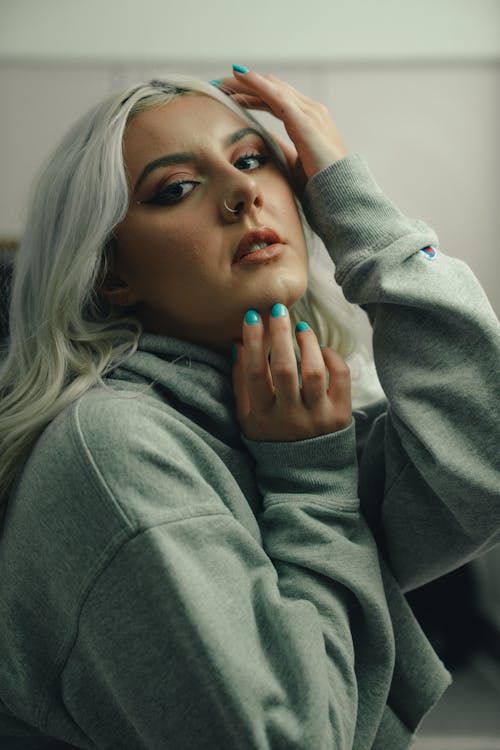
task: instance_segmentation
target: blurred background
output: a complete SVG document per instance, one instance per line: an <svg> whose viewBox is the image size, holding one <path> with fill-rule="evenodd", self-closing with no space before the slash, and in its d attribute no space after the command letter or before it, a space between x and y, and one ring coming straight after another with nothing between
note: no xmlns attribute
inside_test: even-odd
<svg viewBox="0 0 500 750"><path fill-rule="evenodd" d="M466 261L478 277L498 316L500 303L500 0L306 0L253 0L245 5L228 0L84 0L0 0L0 248L14 247L23 233L28 192L36 171L71 123L101 98L133 82L172 72L188 73L207 80L228 75L233 61L283 78L329 107L351 151L365 154L382 189L410 216L422 218L439 233L441 250ZM498 548L476 562L411 595L410 601L436 648L455 675L455 682L438 708L426 720L417 748L432 750L500 750L500 552Z"/></svg>

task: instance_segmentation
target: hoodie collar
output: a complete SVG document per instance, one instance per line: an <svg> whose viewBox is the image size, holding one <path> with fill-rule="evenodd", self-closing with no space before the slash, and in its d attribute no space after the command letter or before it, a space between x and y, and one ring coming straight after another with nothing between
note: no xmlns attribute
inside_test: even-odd
<svg viewBox="0 0 500 750"><path fill-rule="evenodd" d="M151 386L154 395L170 405L205 431L226 443L233 444L240 441L240 428L237 422L231 377L232 369L231 358L198 345L186 342L175 338L146 333L140 337L137 351L124 361L109 377L113 380Z"/></svg>

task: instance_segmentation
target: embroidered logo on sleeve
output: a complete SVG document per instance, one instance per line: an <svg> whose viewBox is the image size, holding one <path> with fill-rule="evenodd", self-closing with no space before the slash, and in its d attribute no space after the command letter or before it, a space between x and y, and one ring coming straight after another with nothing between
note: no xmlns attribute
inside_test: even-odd
<svg viewBox="0 0 500 750"><path fill-rule="evenodd" d="M430 260L434 260L436 258L437 254L437 250L434 246L430 245L426 247L425 247L420 250L421 254L422 252L426 258Z"/></svg>

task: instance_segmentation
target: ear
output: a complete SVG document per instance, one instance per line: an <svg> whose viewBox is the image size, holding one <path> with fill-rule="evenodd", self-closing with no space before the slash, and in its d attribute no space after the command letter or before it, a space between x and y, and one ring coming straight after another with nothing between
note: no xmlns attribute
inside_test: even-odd
<svg viewBox="0 0 500 750"><path fill-rule="evenodd" d="M139 301L139 296L132 288L129 283L124 280L113 270L109 270L99 290L99 296L116 306L129 307L135 304Z"/></svg>

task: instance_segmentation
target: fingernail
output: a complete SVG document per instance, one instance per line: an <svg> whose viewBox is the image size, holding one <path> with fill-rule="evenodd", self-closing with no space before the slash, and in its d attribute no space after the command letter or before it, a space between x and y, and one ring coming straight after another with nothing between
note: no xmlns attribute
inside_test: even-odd
<svg viewBox="0 0 500 750"><path fill-rule="evenodd" d="M296 328L296 332L301 332L311 330L310 326L305 322L301 321L297 323Z"/></svg>
<svg viewBox="0 0 500 750"><path fill-rule="evenodd" d="M245 74L249 73L249 69L243 66L237 64L233 64L233 71L243 74Z"/></svg>
<svg viewBox="0 0 500 750"><path fill-rule="evenodd" d="M238 351L236 344L233 343L231 346L231 351L233 362L237 361Z"/></svg>
<svg viewBox="0 0 500 750"><path fill-rule="evenodd" d="M284 305L280 303L275 303L271 309L271 316L275 318L278 317L282 317L287 315L287 309Z"/></svg>
<svg viewBox="0 0 500 750"><path fill-rule="evenodd" d="M254 310L251 309L246 312L245 317L245 321L248 325L252 325L258 323L260 318L258 312Z"/></svg>
<svg viewBox="0 0 500 750"><path fill-rule="evenodd" d="M220 79L214 79L210 81L209 80L210 85L217 86L221 84L223 80L222 78Z"/></svg>

